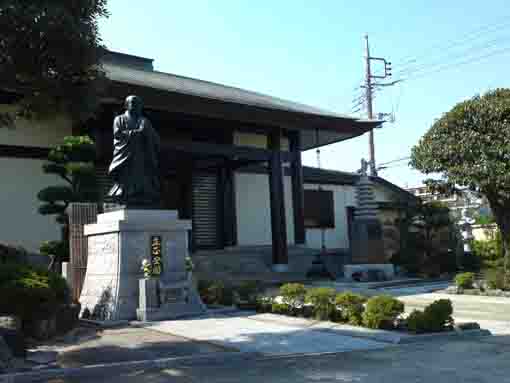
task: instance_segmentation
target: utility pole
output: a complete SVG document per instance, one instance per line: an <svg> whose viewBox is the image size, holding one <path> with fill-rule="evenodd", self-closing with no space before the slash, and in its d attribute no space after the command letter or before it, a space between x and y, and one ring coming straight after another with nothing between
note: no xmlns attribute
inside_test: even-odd
<svg viewBox="0 0 510 383"><path fill-rule="evenodd" d="M373 119L372 92L372 81L370 57L368 34L365 35L366 45L366 81L365 85L367 108L367 116L369 120ZM370 174L375 177L377 174L375 159L374 133L372 128L369 133L369 154Z"/></svg>
<svg viewBox="0 0 510 383"><path fill-rule="evenodd" d="M384 79L391 76L391 62L388 62L385 58L374 57L370 56L368 33L365 37L365 62L366 76L364 88L366 93L365 97L367 105L367 116L369 120L373 119L373 85L382 86L389 86L394 85L398 82L386 83L373 83L371 79ZM375 156L374 133L372 128L369 133L369 156L370 174L373 176L377 176L377 170ZM373 75L371 71L371 61L378 61L384 63L384 75Z"/></svg>

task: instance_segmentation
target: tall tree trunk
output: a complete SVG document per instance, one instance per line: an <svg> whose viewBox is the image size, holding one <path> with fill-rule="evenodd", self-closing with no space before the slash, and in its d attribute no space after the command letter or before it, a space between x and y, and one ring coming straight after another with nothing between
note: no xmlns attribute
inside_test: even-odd
<svg viewBox="0 0 510 383"><path fill-rule="evenodd" d="M499 206L495 207L491 206L499 229L501 233L502 240L504 253L504 262L505 284L506 288L510 287L510 213L505 206Z"/></svg>

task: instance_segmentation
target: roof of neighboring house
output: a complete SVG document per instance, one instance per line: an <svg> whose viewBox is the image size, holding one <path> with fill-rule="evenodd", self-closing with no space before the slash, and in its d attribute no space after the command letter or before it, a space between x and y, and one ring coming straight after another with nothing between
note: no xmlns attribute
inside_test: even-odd
<svg viewBox="0 0 510 383"><path fill-rule="evenodd" d="M360 175L356 173L325 169L321 169L313 167L303 166L303 175L304 183L330 184L337 185L353 185L359 180ZM412 203L418 203L420 199L408 191L378 176L374 177L369 178L375 183L387 188L400 196L404 201Z"/></svg>

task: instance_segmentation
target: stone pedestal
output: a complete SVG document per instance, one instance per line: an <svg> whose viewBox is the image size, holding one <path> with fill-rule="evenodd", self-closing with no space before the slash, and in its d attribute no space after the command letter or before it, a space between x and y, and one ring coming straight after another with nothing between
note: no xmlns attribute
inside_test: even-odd
<svg viewBox="0 0 510 383"><path fill-rule="evenodd" d="M191 228L191 222L178 220L177 211L159 210L140 210L120 209L98 215L96 224L85 225L84 231L88 244L88 264L80 301L83 310L87 308L94 318L101 320L129 320L136 319L139 305L139 279L143 277L140 267L143 259L151 260L151 239L156 236L161 239L161 254L163 273L161 277L168 283L186 281L185 258L188 253L188 232Z"/></svg>
<svg viewBox="0 0 510 383"><path fill-rule="evenodd" d="M356 264L379 264L386 263L385 257L384 246L382 235L382 226L378 219L354 219L352 226L352 241L351 246L352 256L351 263Z"/></svg>
<svg viewBox="0 0 510 383"><path fill-rule="evenodd" d="M191 279L174 282L167 282L163 279L155 278L149 279L139 279L139 286L140 295L139 302L139 307L137 310L137 319L141 321L149 321L175 319L182 317L198 315L204 313L206 309L192 283Z"/></svg>

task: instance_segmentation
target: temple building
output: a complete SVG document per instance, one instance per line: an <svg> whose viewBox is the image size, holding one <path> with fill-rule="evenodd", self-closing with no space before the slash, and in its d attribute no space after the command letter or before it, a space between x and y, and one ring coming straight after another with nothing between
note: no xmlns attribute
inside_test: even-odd
<svg viewBox="0 0 510 383"><path fill-rule="evenodd" d="M156 71L153 67L153 60L110 51L103 64L109 83L96 118L77 127L64 115L45 121L17 120L15 129L0 128L0 176L2 180L0 191L0 241L23 246L35 252L42 241L60 238L59 227L52 216L38 215L37 192L46 186L56 184L55 178L41 171L50 148L62 141L64 136L89 134L95 141L98 149L96 167L102 191L106 191L112 185L106 171L112 155L112 124L114 116L122 112L124 97L134 93L144 100L144 112L161 137L162 149L160 162L163 208L177 210L180 219L192 219L192 229L189 235L189 247L197 262L198 272L220 273L225 272L249 273L280 271L305 272L319 249L345 260L349 255L349 223L356 207L355 192L356 174L302 167L301 152L356 137L379 126L382 122L363 120L262 94L206 81ZM373 177L376 200L382 209L399 208L414 200L414 196L379 177ZM0 111L15 111L15 92L4 89L0 95Z"/></svg>

